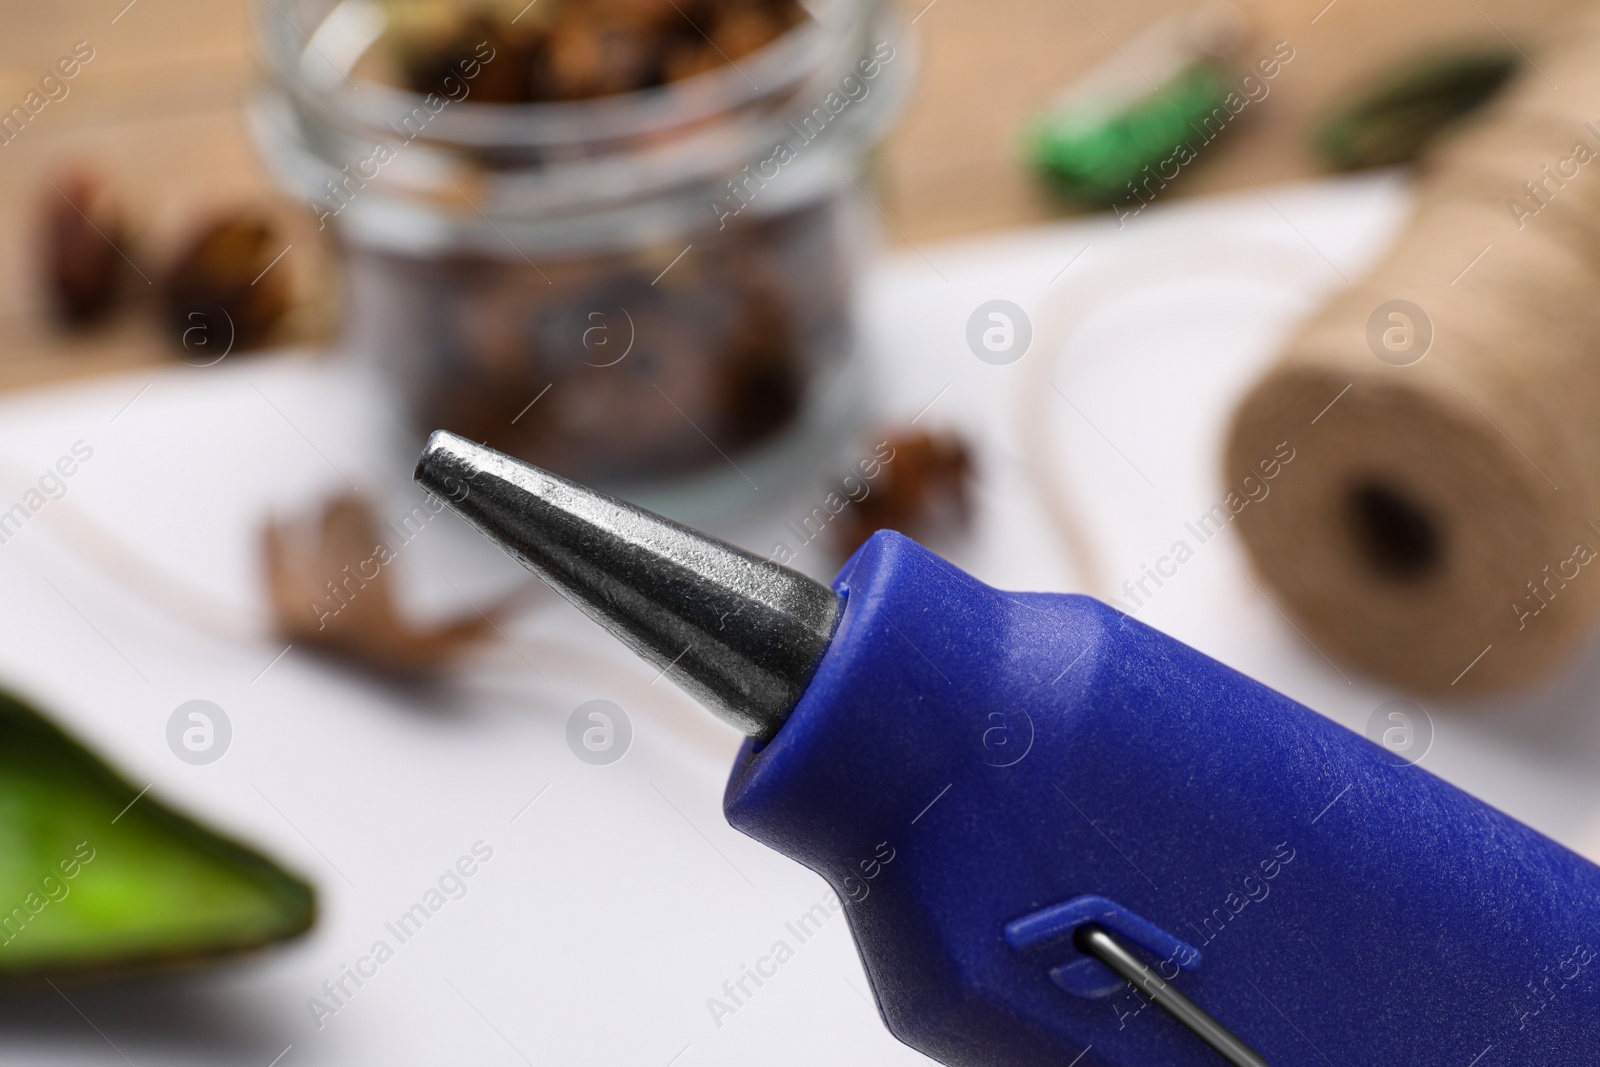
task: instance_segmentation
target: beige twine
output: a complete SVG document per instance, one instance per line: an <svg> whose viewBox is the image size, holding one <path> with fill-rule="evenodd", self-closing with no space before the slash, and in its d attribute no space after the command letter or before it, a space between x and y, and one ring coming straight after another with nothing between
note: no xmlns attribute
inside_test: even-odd
<svg viewBox="0 0 1600 1067"><path fill-rule="evenodd" d="M1432 156L1419 181L1416 214L1384 262L1361 282L1343 291L1296 335L1279 363L1248 394L1236 413L1224 459L1230 485L1284 440L1297 450L1294 465L1275 485L1271 505L1245 509L1237 524L1255 565L1318 648L1410 689L1437 693L1500 688L1534 680L1568 660L1600 616L1600 13L1591 13L1545 55L1483 118ZM1393 318L1375 312L1394 300L1410 301L1424 313ZM1418 361L1422 332L1406 330L1431 322L1433 343Z"/></svg>

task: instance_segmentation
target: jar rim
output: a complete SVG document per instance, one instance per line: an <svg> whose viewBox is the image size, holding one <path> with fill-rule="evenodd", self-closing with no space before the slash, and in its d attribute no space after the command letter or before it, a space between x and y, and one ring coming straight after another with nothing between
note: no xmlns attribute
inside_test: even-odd
<svg viewBox="0 0 1600 1067"><path fill-rule="evenodd" d="M343 76L315 64L337 45L302 32L288 21L288 10L347 11L379 0L256 0L277 22L261 30L297 41L295 48L267 55L269 66L294 55L291 80L271 76L254 95L248 114L255 139L282 186L306 199L322 226L335 217L347 238L360 243L426 254L466 248L556 255L636 244L640 234L678 235L741 212L726 202L744 199L733 183L752 168L779 163L791 168L781 191L762 196L750 210L759 216L825 194L844 182L840 176L878 139L904 102L916 53L897 5L880 0L806 0L821 32L785 34L754 56L791 75L781 92L755 63L707 72L711 103L699 121L684 119L682 81L655 90L547 105L436 103L436 111L403 124L371 125L322 100ZM625 119L638 104L671 111L636 137L588 131L582 142L527 142L516 127L496 126L503 113L616 107ZM489 127L486 143L436 133L473 107ZM766 90L747 94L746 73ZM902 47L910 54L887 70ZM374 95L367 86L344 95ZM728 99L746 101L743 107L726 108Z"/></svg>

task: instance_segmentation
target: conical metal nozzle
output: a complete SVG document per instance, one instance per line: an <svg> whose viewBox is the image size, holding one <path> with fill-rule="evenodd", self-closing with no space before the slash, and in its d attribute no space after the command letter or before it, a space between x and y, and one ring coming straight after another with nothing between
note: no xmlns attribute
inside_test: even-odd
<svg viewBox="0 0 1600 1067"><path fill-rule="evenodd" d="M771 740L802 695L830 641L840 610L840 598L831 589L797 572L629 504L551 474L448 432L433 433L416 467L414 479L583 611L726 721L758 740Z"/></svg>

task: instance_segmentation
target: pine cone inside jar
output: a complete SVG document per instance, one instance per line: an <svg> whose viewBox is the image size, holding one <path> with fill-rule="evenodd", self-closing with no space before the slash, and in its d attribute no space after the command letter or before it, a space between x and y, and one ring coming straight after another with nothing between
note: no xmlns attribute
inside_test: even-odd
<svg viewBox="0 0 1600 1067"><path fill-rule="evenodd" d="M535 4L483 0L478 5L457 7L426 0L390 4L387 63L404 86L418 93L443 93L453 99L489 103L531 103L587 99L649 89L735 64L807 19L806 10L795 0L545 0Z"/></svg>

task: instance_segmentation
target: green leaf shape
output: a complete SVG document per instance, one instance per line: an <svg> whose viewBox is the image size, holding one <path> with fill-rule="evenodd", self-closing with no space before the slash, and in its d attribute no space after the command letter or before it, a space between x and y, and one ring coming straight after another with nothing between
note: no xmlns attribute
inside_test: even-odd
<svg viewBox="0 0 1600 1067"><path fill-rule="evenodd" d="M107 976L180 967L261 947L305 932L315 920L314 889L259 853L210 830L167 807L129 782L22 700L0 690L0 981L49 977Z"/></svg>
<svg viewBox="0 0 1600 1067"><path fill-rule="evenodd" d="M1521 67L1517 54L1500 50L1437 53L1409 60L1389 72L1357 99L1339 109L1319 123L1314 146L1326 164L1336 170L1351 170L1413 162L1438 138L1490 103Z"/></svg>

